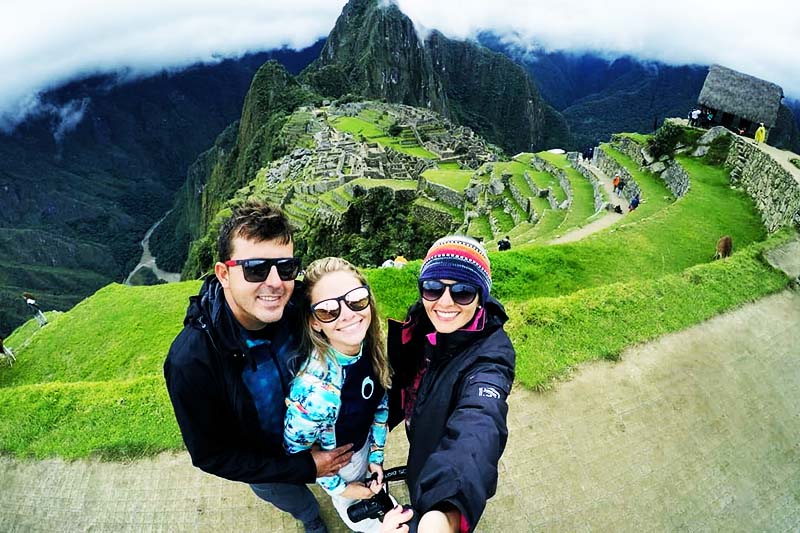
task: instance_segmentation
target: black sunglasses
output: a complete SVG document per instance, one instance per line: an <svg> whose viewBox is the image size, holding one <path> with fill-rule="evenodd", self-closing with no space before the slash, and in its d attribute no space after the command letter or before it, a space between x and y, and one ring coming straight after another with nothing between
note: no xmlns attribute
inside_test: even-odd
<svg viewBox="0 0 800 533"><path fill-rule="evenodd" d="M474 301L479 291L478 287L469 283L461 282L451 283L447 284L437 280L426 280L419 283L419 288L422 298L429 301L436 301L442 297L446 289L449 289L451 298L453 302L459 305L469 305Z"/></svg>
<svg viewBox="0 0 800 533"><path fill-rule="evenodd" d="M323 300L315 304L311 305L310 309L314 317L319 321L325 323L332 322L339 318L341 311L341 306L340 302L344 302L347 307L353 311L362 311L370 305L370 292L368 286L363 286L352 289L340 297Z"/></svg>
<svg viewBox="0 0 800 533"><path fill-rule="evenodd" d="M292 257L293 258L256 258L232 260L225 261L224 264L228 266L242 265L244 277L246 281L255 283L262 282L266 280L273 266L276 268L278 275L282 281L289 281L293 280L298 276L301 266L301 259Z"/></svg>

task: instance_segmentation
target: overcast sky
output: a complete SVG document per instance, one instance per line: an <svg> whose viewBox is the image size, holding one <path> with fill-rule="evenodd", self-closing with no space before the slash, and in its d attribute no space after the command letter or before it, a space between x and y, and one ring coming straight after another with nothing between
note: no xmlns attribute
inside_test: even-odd
<svg viewBox="0 0 800 533"><path fill-rule="evenodd" d="M144 73L284 46L301 49L329 33L346 0L296 0L280 2L269 0L53 0L0 0L0 127L8 127L38 104L37 94L81 75L104 72ZM721 64L780 84L787 96L800 99L800 8L787 0L663 0L659 2L625 0L546 2L538 0L396 0L401 8L421 30L436 28L452 38L467 38L482 30L491 30L524 47L626 54L673 64Z"/></svg>

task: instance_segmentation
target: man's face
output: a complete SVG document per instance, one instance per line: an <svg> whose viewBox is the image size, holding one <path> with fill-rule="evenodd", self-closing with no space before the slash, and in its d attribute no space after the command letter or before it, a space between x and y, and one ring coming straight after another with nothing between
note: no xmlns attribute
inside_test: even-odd
<svg viewBox="0 0 800 533"><path fill-rule="evenodd" d="M224 289L225 298L235 318L245 329L253 331L261 329L267 324L280 320L294 288L294 280L286 281L281 280L275 267L271 267L269 274L263 282L250 282L244 279L243 266L228 266L218 261L215 265L215 273ZM283 244L276 240L257 242L236 236L232 241L232 259L271 258L293 258L293 243Z"/></svg>

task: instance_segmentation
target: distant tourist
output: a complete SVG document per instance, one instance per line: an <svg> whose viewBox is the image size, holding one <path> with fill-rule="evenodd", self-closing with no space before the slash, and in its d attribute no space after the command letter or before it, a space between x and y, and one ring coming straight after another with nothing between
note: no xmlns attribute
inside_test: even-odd
<svg viewBox="0 0 800 533"><path fill-rule="evenodd" d="M13 366L16 359L14 354L12 350L8 347L4 345L3 337L0 337L0 356L8 366Z"/></svg>
<svg viewBox="0 0 800 533"><path fill-rule="evenodd" d="M394 267L395 264L393 259L389 258L382 263L380 268L389 268Z"/></svg>
<svg viewBox="0 0 800 533"><path fill-rule="evenodd" d="M47 319L37 304L35 299L33 295L28 292L24 292L22 295L25 300L28 307L32 311L37 322L40 327L42 327L48 323Z"/></svg>
<svg viewBox="0 0 800 533"><path fill-rule="evenodd" d="M498 243L498 250L501 251L505 251L511 249L511 245L510 238L509 236L505 236L504 238L499 240Z"/></svg>
<svg viewBox="0 0 800 533"><path fill-rule="evenodd" d="M308 305L300 290L295 291L296 279L301 269L300 259L295 257L291 226L283 212L262 202L250 201L235 209L220 230L214 275L207 277L197 296L191 297L183 328L171 345L164 367L166 385L183 439L194 465L206 472L229 480L247 483L257 496L301 521L306 532L327 532L317 500L305 483L314 483L317 478L334 475L351 460L350 443L328 451L316 447L290 456L283 449L284 420L286 413L285 397L298 362L298 343L302 326L300 311Z"/></svg>
<svg viewBox="0 0 800 533"><path fill-rule="evenodd" d="M637 194L631 198L628 209L629 209L629 212L635 210L638 206L640 203L639 195Z"/></svg>
<svg viewBox="0 0 800 533"><path fill-rule="evenodd" d="M699 108L694 108L690 113L690 125L693 126L699 126L701 111Z"/></svg>
<svg viewBox="0 0 800 533"><path fill-rule="evenodd" d="M618 193L620 180L621 179L619 174L617 173L612 180L613 190L614 193Z"/></svg>
<svg viewBox="0 0 800 533"><path fill-rule="evenodd" d="M618 183L617 186L617 195L621 195L626 184L625 180L622 178L620 178Z"/></svg>
<svg viewBox="0 0 800 533"><path fill-rule="evenodd" d="M623 211L620 205L614 205L613 211L618 214L622 214L623 212Z"/></svg>
<svg viewBox="0 0 800 533"><path fill-rule="evenodd" d="M399 254L395 257L394 262L394 267L399 269L402 268L407 265L408 261L402 254Z"/></svg>
<svg viewBox="0 0 800 533"><path fill-rule="evenodd" d="M761 143L765 142L766 134L766 130L765 126L763 122L761 122L755 133L754 138L756 143Z"/></svg>

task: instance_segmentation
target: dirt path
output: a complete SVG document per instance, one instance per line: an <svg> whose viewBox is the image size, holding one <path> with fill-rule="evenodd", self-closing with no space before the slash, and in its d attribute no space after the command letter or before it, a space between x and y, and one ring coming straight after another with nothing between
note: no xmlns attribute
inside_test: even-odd
<svg viewBox="0 0 800 533"><path fill-rule="evenodd" d="M478 531L489 532L548 531L793 530L800 528L800 367L796 362L800 340L800 291L787 290L684 331L626 351L620 363L595 363L580 368L570 381L558 384L551 392L537 394L517 386L510 399L510 440L500 466L499 493L490 501ZM301 531L295 522L258 500L245 486L206 475L191 466L188 456L181 452L126 464L52 460L32 462L0 457L0 531ZM403 464L406 451L404 435L396 431L390 436L387 466ZM332 525L338 521L325 497L325 519Z"/></svg>
<svg viewBox="0 0 800 533"><path fill-rule="evenodd" d="M551 240L548 244L558 244L578 241L592 234L596 233L617 223L627 212L624 205L624 201L620 200L620 197L613 192L613 186L612 181L605 173L595 166L587 163L583 163L598 179L603 187L610 202L614 204L620 204L623 208L623 213L619 214L612 211L607 213L600 218L580 228L571 231L561 236Z"/></svg>

